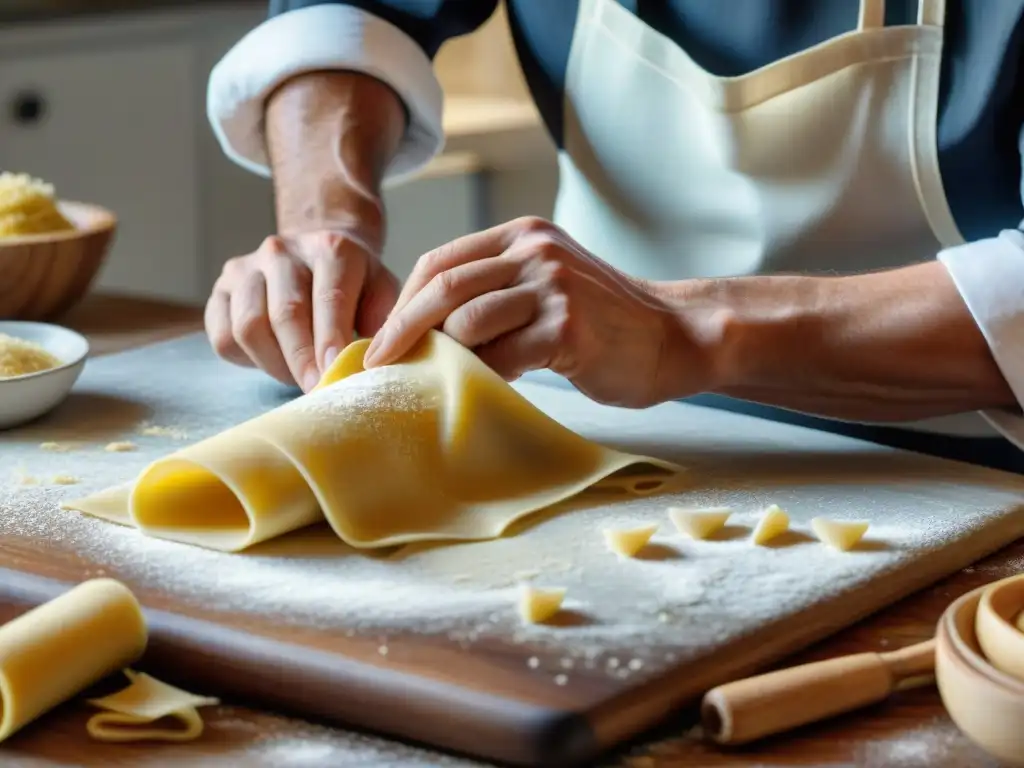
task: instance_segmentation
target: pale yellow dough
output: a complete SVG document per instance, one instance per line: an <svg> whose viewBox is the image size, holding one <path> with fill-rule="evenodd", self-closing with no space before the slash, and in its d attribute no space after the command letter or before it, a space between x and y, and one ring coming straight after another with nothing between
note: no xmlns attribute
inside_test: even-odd
<svg viewBox="0 0 1024 768"><path fill-rule="evenodd" d="M111 579L98 579L83 583L55 599L20 616L0 628L0 742L54 707L78 694L92 684L138 659L146 648L147 630L140 606L130 591L123 585Z"/></svg>
<svg viewBox="0 0 1024 768"><path fill-rule="evenodd" d="M543 623L560 611L567 590L563 588L551 588L543 589L523 584L520 589L519 612L523 621L527 623Z"/></svg>
<svg viewBox="0 0 1024 768"><path fill-rule="evenodd" d="M87 731L94 740L108 742L159 741L180 742L194 740L202 734L205 725L196 708L220 704L218 699L194 695L166 684L147 675L129 670L124 670L131 684L125 689L104 698L89 700L90 704L106 711L94 715L87 723ZM156 724L162 718L173 718L181 724L180 729Z"/></svg>
<svg viewBox="0 0 1024 768"><path fill-rule="evenodd" d="M646 545L657 530L657 524L628 529L605 529L603 533L606 544L611 551L623 557L633 557Z"/></svg>
<svg viewBox="0 0 1024 768"><path fill-rule="evenodd" d="M777 505L773 504L768 507L755 529L753 535L753 542L757 545L764 545L789 529L789 516Z"/></svg>
<svg viewBox="0 0 1024 768"><path fill-rule="evenodd" d="M821 517L815 517L810 522L812 529L821 542L840 551L848 551L858 544L869 528L869 523L865 521L841 521L831 520Z"/></svg>
<svg viewBox="0 0 1024 768"><path fill-rule="evenodd" d="M463 347L441 333L433 332L402 362L366 372L361 365L368 340L357 341L342 352L313 393L151 464L135 481L62 506L138 528L146 534L233 552L325 519L340 538L354 547L371 548L428 540L479 540L497 537L515 520L606 482L641 494L657 489L680 469L658 460L621 453L586 440L547 417Z"/></svg>
<svg viewBox="0 0 1024 768"><path fill-rule="evenodd" d="M689 536L694 539L705 539L723 528L732 513L731 509L726 507L693 509L677 507L670 507L668 511L668 516L679 532Z"/></svg>

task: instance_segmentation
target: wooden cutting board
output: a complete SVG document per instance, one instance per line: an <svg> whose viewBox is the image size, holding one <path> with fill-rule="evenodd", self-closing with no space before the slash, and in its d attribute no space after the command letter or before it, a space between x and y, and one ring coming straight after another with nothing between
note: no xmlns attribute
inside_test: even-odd
<svg viewBox="0 0 1024 768"><path fill-rule="evenodd" d="M147 608L154 639L142 667L199 692L371 730L514 765L577 765L647 728L718 683L750 673L992 552L1024 532L1024 478L928 458L744 416L676 403L638 412L598 406L573 392L528 381L517 387L540 408L584 435L630 451L663 457L689 466L687 486L662 497L627 499L612 495L586 497L536 517L499 541L450 547L409 547L366 556L347 548L325 530L314 528L235 556L143 538L133 531L57 510L58 501L129 479L154 458L271 408L293 396L257 374L218 363L198 336L90 362L70 401L41 422L0 437L0 621L54 596L76 582L99 575L118 577L134 589ZM695 543L676 534L664 513L667 505L731 505L737 511L719 540ZM515 614L516 583L568 587L567 609L553 626L522 627ZM833 553L809 537L807 523L815 514L872 521L864 546L852 553ZM635 560L621 560L604 549L602 528L659 522L655 541ZM797 530L770 548L750 545L750 529L769 502L788 509ZM136 442L135 453L108 453L102 447L114 439ZM57 474L77 476L82 483L68 487L52 483ZM52 440L75 450L54 453L39 446ZM19 474L40 484L19 485Z"/></svg>

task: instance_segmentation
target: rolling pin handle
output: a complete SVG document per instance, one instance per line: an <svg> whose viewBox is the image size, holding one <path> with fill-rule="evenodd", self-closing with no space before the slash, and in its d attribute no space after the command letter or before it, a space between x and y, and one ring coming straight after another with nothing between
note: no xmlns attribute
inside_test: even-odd
<svg viewBox="0 0 1024 768"><path fill-rule="evenodd" d="M719 686L706 694L701 704L701 717L705 736L721 744L742 744L884 700L893 690L896 680L882 656L875 653L862 653L781 670Z"/></svg>

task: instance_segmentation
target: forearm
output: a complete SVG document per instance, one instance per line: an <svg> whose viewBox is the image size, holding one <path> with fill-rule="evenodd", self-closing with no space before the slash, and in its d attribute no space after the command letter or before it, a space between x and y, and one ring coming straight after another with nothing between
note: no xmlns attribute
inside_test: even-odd
<svg viewBox="0 0 1024 768"><path fill-rule="evenodd" d="M674 284L661 287L685 319L697 308L715 330L704 335L714 339L717 393L826 416L867 421L911 420L979 409L1016 406L1016 402L985 341L944 267L938 261L886 272L844 277L759 277Z"/></svg>
<svg viewBox="0 0 1024 768"><path fill-rule="evenodd" d="M377 254L383 247L384 213L379 190L386 168L396 152L405 129L406 117L400 100L388 86L364 74L347 72L315 72L294 77L274 92L266 103L266 134L274 181L278 230L285 235L321 229L342 230L367 240L366 245Z"/></svg>

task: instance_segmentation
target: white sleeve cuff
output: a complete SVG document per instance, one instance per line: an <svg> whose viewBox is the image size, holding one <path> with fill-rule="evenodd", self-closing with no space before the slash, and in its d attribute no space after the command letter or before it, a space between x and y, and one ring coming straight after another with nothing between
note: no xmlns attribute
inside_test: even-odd
<svg viewBox="0 0 1024 768"><path fill-rule="evenodd" d="M417 43L394 25L356 7L338 4L325 4L292 11L269 19L240 40L212 70L207 91L207 113L214 132L225 154L239 165L262 176L271 176L265 140L264 125L265 100L276 87L296 75L317 70L342 70L363 72L386 83L400 96L409 114L409 123L401 145L386 172L388 180L408 176L424 166L444 147L442 120L443 94L430 60Z"/></svg>
<svg viewBox="0 0 1024 768"><path fill-rule="evenodd" d="M1024 405L1024 233L1017 230L1006 230L997 237L946 249L937 256L946 268L986 340L996 362L1019 404ZM1024 450L1024 417L1008 411L991 411L983 413L987 419L1010 440Z"/></svg>

